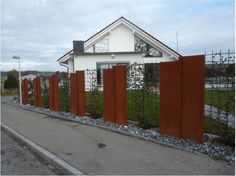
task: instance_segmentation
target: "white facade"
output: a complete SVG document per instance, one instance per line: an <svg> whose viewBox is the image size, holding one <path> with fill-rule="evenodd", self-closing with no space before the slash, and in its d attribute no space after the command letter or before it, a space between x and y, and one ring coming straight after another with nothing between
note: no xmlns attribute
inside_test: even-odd
<svg viewBox="0 0 236 176"><path fill-rule="evenodd" d="M179 58L180 54L179 54L155 38L132 23L123 17L121 17L99 32L84 42L84 53L74 54L72 50L60 58L58 62L68 65L70 74L78 70L97 69L98 63L126 63L130 64L137 63L156 63L176 60ZM143 48L141 48L143 44L147 44L148 51L154 53L154 55L144 55L148 53L147 52L143 52ZM137 43L142 43L138 46L137 48Z"/></svg>
<svg viewBox="0 0 236 176"><path fill-rule="evenodd" d="M132 64L136 62L137 63L157 63L169 61L174 61L167 55L162 56L164 57L157 57L159 58L153 57L143 57L142 54L116 54L112 55L91 55L75 56L74 59L74 68L75 70L70 69L71 74L74 71L78 70L95 69L98 63L127 63Z"/></svg>
<svg viewBox="0 0 236 176"><path fill-rule="evenodd" d="M128 28L122 24L116 27L116 28L112 30L109 36L109 51L111 52L130 51L134 51L134 36L131 29Z"/></svg>

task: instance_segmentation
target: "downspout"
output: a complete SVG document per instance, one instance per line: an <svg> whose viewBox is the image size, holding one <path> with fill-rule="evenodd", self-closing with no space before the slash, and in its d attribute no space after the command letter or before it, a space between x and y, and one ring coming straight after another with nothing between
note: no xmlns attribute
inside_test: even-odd
<svg viewBox="0 0 236 176"><path fill-rule="evenodd" d="M66 67L67 69L67 74L69 78L69 66L60 62L59 63L60 65Z"/></svg>

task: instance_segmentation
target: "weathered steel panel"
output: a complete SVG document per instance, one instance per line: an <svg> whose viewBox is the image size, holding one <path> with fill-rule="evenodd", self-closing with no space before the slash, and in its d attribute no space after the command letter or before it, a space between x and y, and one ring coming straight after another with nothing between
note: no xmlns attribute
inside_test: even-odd
<svg viewBox="0 0 236 176"><path fill-rule="evenodd" d="M59 89L58 85L59 81L59 77L56 73L54 76L53 74L53 90L54 104L54 109L55 111L59 111Z"/></svg>
<svg viewBox="0 0 236 176"><path fill-rule="evenodd" d="M28 87L28 80L26 79L24 80L23 81L23 92L22 90L23 94L23 104L29 104L29 100Z"/></svg>
<svg viewBox="0 0 236 176"><path fill-rule="evenodd" d="M183 91L182 100L182 119L182 136L183 138L194 139L200 143L203 143L204 121L204 79L205 57L204 55L200 55L198 56L189 56L183 57L181 58L183 66L183 78L182 93Z"/></svg>
<svg viewBox="0 0 236 176"><path fill-rule="evenodd" d="M28 91L29 93L29 86L28 88L29 82L28 80L25 80L25 104L29 104L29 96Z"/></svg>
<svg viewBox="0 0 236 176"><path fill-rule="evenodd" d="M82 116L80 117L84 116L86 111L85 112L86 103L85 90L85 86L84 71L76 71L76 73L77 79L76 77L77 83L77 91L78 91L77 96L78 106L77 105L78 112L77 110L77 115Z"/></svg>
<svg viewBox="0 0 236 176"><path fill-rule="evenodd" d="M37 107L41 107L42 106L41 93L41 84L40 77L36 77L36 81L37 95Z"/></svg>
<svg viewBox="0 0 236 176"><path fill-rule="evenodd" d="M22 80L22 88L21 86L22 90L22 104L26 104L25 101L26 103L25 97L26 93L25 95L25 80Z"/></svg>
<svg viewBox="0 0 236 176"><path fill-rule="evenodd" d="M77 115L77 93L76 89L77 91L76 85L77 87L76 80L76 75L75 73L71 73L70 76L70 95L71 109L71 113Z"/></svg>
<svg viewBox="0 0 236 176"><path fill-rule="evenodd" d="M48 91L49 97L49 108L50 110L54 110L54 104L53 100L54 102L53 93L53 80L52 76L50 76L48 77L49 87Z"/></svg>
<svg viewBox="0 0 236 176"><path fill-rule="evenodd" d="M37 84L36 77L33 81L34 97L34 106L36 106L37 108L38 104L38 98L37 93L38 95L37 90Z"/></svg>
<svg viewBox="0 0 236 176"><path fill-rule="evenodd" d="M110 122L115 123L115 105L114 88L114 70L112 69L107 69L103 70L103 85L104 103L104 121L106 121Z"/></svg>
<svg viewBox="0 0 236 176"><path fill-rule="evenodd" d="M127 123L127 92L126 88L127 84L126 73L126 66L115 66L113 67L114 71L114 81L115 95L114 93L115 99L115 113L116 123L119 124L126 125Z"/></svg>
<svg viewBox="0 0 236 176"><path fill-rule="evenodd" d="M181 65L179 61L175 61L177 62L166 62L160 63L160 132L163 134L170 135L178 137L181 137L181 123L182 125L181 118Z"/></svg>

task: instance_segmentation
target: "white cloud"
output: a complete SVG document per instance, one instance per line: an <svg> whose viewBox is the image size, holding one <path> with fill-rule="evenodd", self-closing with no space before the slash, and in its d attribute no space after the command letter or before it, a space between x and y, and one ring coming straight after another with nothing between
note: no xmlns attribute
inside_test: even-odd
<svg viewBox="0 0 236 176"><path fill-rule="evenodd" d="M56 70L60 69L65 70L65 68L60 66L56 61L61 55L71 49L73 40L86 39L122 15L145 30L166 44L174 49L176 48L176 29L179 33L179 50L181 54L200 54L205 51L234 49L234 0L177 0L159 0L161 1L151 0L147 1L143 0L132 0L128 1L122 0L99 0L101 1L90 0L3 0L1 11L2 18L1 49L2 53L1 58L2 65L8 65L2 69L11 69L11 59L12 55L17 54L24 58L26 63L21 69L25 70L29 68L32 63L31 69L34 68L41 70Z"/></svg>

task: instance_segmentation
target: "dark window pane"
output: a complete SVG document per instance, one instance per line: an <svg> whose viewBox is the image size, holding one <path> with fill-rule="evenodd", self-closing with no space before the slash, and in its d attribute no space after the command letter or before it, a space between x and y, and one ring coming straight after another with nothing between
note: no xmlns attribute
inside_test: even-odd
<svg viewBox="0 0 236 176"><path fill-rule="evenodd" d="M161 52L152 46L141 39L139 37L135 36L134 37L134 42L135 40L134 45L135 51L140 51L146 53L146 56L149 57L162 57L162 52Z"/></svg>

